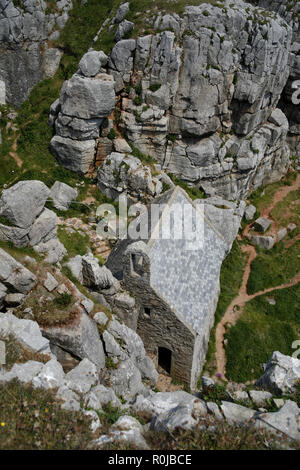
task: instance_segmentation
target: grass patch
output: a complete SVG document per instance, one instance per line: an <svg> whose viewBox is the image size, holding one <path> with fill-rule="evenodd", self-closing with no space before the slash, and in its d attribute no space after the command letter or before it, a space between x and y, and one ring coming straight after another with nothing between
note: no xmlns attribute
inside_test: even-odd
<svg viewBox="0 0 300 470"><path fill-rule="evenodd" d="M243 382L256 379L263 374L262 364L267 362L270 358L273 352L277 350L283 354L290 355L294 352L292 345L293 341L299 338L300 330L300 313L297 307L300 301L300 286L299 284L290 288L279 290L256 298L247 303L244 308L242 315L238 322L227 331L226 336L228 343L226 349L227 364L226 367L226 375L228 379L237 382ZM271 306L268 301L269 296L275 300L276 304Z"/></svg>
<svg viewBox="0 0 300 470"><path fill-rule="evenodd" d="M300 240L295 240L289 247L285 240L278 243L270 250L264 250L260 248L256 248L258 255L252 263L251 266L251 271L247 285L247 290L248 294L252 294L270 287L275 287L289 282L299 271L299 259L298 257L300 245Z"/></svg>
<svg viewBox="0 0 300 470"><path fill-rule="evenodd" d="M210 335L210 337L204 370L211 374L214 373L216 364L215 361L215 350L216 352L215 338L216 326L222 318L227 308L235 297L236 297L239 291L246 262L245 257L241 250L239 242L236 240L233 244L232 249L228 256L224 260L221 268L220 279L220 285L221 289L218 303L215 315L215 323ZM201 382L197 385L201 388Z"/></svg>
<svg viewBox="0 0 300 470"><path fill-rule="evenodd" d="M65 247L68 253L67 256L68 259L73 257L77 255L81 255L81 256L85 255L88 251L90 243L89 236L86 234L82 234L76 231L73 233L68 233L64 227L60 226L58 228L58 237Z"/></svg>
<svg viewBox="0 0 300 470"><path fill-rule="evenodd" d="M10 336L7 340L4 340L6 347L5 366L5 370L10 370L15 363L24 363L28 361L32 360L44 363L48 362L52 358L45 354L34 352L26 348L18 342L16 341L14 337Z"/></svg>
<svg viewBox="0 0 300 470"><path fill-rule="evenodd" d="M0 450L36 450L40 449L49 450L86 449L89 443L93 439L93 435L90 429L90 419L80 412L69 412L61 409L59 401L55 397L54 392L41 389L34 389L30 386L23 385L14 380L0 387Z"/></svg>
<svg viewBox="0 0 300 470"><path fill-rule="evenodd" d="M168 175L175 185L179 186L186 191L186 192L192 200L199 199L203 199L205 198L205 194L203 190L199 188L195 187L191 187L186 183L178 178L174 175L170 173L168 173Z"/></svg>

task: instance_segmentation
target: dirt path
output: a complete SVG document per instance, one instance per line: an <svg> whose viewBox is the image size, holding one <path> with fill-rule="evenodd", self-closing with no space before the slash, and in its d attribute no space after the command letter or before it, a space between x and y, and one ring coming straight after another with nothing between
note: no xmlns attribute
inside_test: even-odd
<svg viewBox="0 0 300 470"><path fill-rule="evenodd" d="M16 151L17 149L17 137L16 137L13 143L12 147L12 151L9 152L9 154L15 161L18 167L21 168L23 164L23 162L18 155Z"/></svg>
<svg viewBox="0 0 300 470"><path fill-rule="evenodd" d="M251 270L251 265L257 254L254 246L248 245L246 246L242 246L242 251L248 254L248 260L243 275L242 283L238 295L236 296L228 307L223 317L216 327L216 355L217 369L215 379L221 374L222 378L226 380L226 354L224 346L224 339L226 331L226 324L235 325L242 313L245 304L256 297L278 290L290 287L300 282L300 272L288 283L279 286L268 288L262 291L257 292L251 295L247 295L247 284ZM299 173L293 185L280 188L274 195L272 203L260 212L262 216L270 218L270 214L277 204L283 200L289 193L299 188L300 184L300 175ZM251 224L248 224L243 233L244 237L246 236L250 228Z"/></svg>

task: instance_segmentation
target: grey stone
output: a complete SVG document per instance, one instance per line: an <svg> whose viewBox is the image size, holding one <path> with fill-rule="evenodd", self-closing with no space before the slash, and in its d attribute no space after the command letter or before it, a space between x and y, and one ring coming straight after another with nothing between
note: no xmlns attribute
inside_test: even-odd
<svg viewBox="0 0 300 470"><path fill-rule="evenodd" d="M181 404L174 408L153 418L151 422L151 430L158 432L172 432L176 430L191 430L195 428L197 424L197 420L193 418L191 410L189 406Z"/></svg>
<svg viewBox="0 0 300 470"><path fill-rule="evenodd" d="M268 236L258 235L248 234L247 237L253 244L258 246L266 250L268 250L272 249L276 242L276 240L275 236Z"/></svg>
<svg viewBox="0 0 300 470"><path fill-rule="evenodd" d="M117 397L114 391L110 388L108 388L103 385L99 384L94 387L86 394L84 403L87 408L91 408L95 410L101 410L103 405L110 405L115 408L119 408L121 406L121 402Z"/></svg>
<svg viewBox="0 0 300 470"><path fill-rule="evenodd" d="M280 229L277 233L277 238L278 242L282 240L287 234L288 233L286 228L284 228Z"/></svg>
<svg viewBox="0 0 300 470"><path fill-rule="evenodd" d="M123 20L128 13L130 9L129 4L129 2L125 2L120 5L117 11L113 21L118 24L119 23Z"/></svg>
<svg viewBox="0 0 300 470"><path fill-rule="evenodd" d="M261 217L257 219L254 224L254 229L257 231L262 232L266 232L270 226L271 225L271 221L269 219L262 217Z"/></svg>
<svg viewBox="0 0 300 470"><path fill-rule="evenodd" d="M45 353L50 353L49 342L46 338L43 337L39 327L35 321L23 319L19 319L9 312L0 314L0 336L7 338L11 335L23 346L31 351Z"/></svg>
<svg viewBox="0 0 300 470"><path fill-rule="evenodd" d="M45 185L45 184L39 181L21 181L10 188L3 191L0 201L0 211L1 215L6 217L11 223L20 228L27 228L32 225L35 219L41 212L50 193L49 189Z"/></svg>
<svg viewBox="0 0 300 470"><path fill-rule="evenodd" d="M288 399L279 411L270 413L264 413L259 415L256 422L257 426L265 428L270 431L279 431L285 434L292 439L299 441L300 439L300 410L296 403Z"/></svg>
<svg viewBox="0 0 300 470"><path fill-rule="evenodd" d="M216 403L212 402L207 402L206 404L208 412L214 416L217 420L222 421L224 418L220 410L218 405Z"/></svg>
<svg viewBox="0 0 300 470"><path fill-rule="evenodd" d="M86 416L91 418L91 421L90 428L92 432L96 432L97 430L101 428L101 423L97 413L95 411L91 410L84 410L83 412Z"/></svg>
<svg viewBox="0 0 300 470"><path fill-rule="evenodd" d="M95 290L101 290L110 288L114 284L114 279L112 274L109 269L107 269L105 265L100 267L99 262L93 255L89 254L82 257L82 268L83 284Z"/></svg>
<svg viewBox="0 0 300 470"><path fill-rule="evenodd" d="M52 274L48 272L47 273L46 278L43 285L49 292L51 292L56 289L59 284Z"/></svg>
<svg viewBox="0 0 300 470"><path fill-rule="evenodd" d="M5 304L9 307L16 307L20 305L21 305L25 298L25 295L20 293L10 293L5 296Z"/></svg>
<svg viewBox="0 0 300 470"><path fill-rule="evenodd" d="M272 398L272 394L270 392L254 390L250 390L249 393L249 395L251 399L256 405L261 406L265 406L269 399L270 400Z"/></svg>
<svg viewBox="0 0 300 470"><path fill-rule="evenodd" d="M50 191L51 191L50 195L53 201L54 205L55 208L61 210L67 210L69 207L72 201L76 199L78 195L78 193L77 189L73 188L66 184L58 181L56 181L53 186L52 186Z"/></svg>
<svg viewBox="0 0 300 470"><path fill-rule="evenodd" d="M66 374L65 379L65 383L68 388L81 395L89 392L92 386L96 385L98 383L99 379L97 368L94 363L87 359L83 359L79 364L79 365Z"/></svg>
<svg viewBox="0 0 300 470"><path fill-rule="evenodd" d="M121 138L116 138L114 141L114 147L116 152L121 153L131 153L132 150L128 143L127 143L125 139Z"/></svg>
<svg viewBox="0 0 300 470"><path fill-rule="evenodd" d="M139 421L135 418L131 416L127 415L123 415L114 423L111 429L115 430L124 431L136 430L142 434L143 432L143 427Z"/></svg>
<svg viewBox="0 0 300 470"><path fill-rule="evenodd" d="M78 395L72 390L65 385L62 385L58 390L56 394L56 397L60 399L63 403L60 408L70 411L79 411L80 409L80 396Z"/></svg>
<svg viewBox="0 0 300 470"><path fill-rule="evenodd" d="M130 400L137 394L141 393L145 391L145 387L142 382L141 377L141 373L130 359L121 362L117 369L113 369L109 371L109 377L110 385L116 394L126 400Z"/></svg>
<svg viewBox="0 0 300 470"><path fill-rule="evenodd" d="M249 424L254 417L256 413L256 411L234 403L223 401L220 407L223 413L226 420L231 424Z"/></svg>
<svg viewBox="0 0 300 470"><path fill-rule="evenodd" d="M47 263L51 264L55 264L62 260L64 256L65 256L67 252L64 246L59 240L55 238L50 240L46 242L42 242L35 246L34 245L34 249L37 253L46 254L45 261Z"/></svg>
<svg viewBox="0 0 300 470"><path fill-rule="evenodd" d="M36 375L38 375L42 369L44 365L42 363L35 361L30 360L23 364L14 364L10 371L12 378L15 378L24 383L30 383Z"/></svg>
<svg viewBox="0 0 300 470"><path fill-rule="evenodd" d="M300 360L296 358L284 355L275 350L266 366L264 374L260 377L256 383L257 386L269 391L282 394L287 393L294 393L296 389L296 385L300 378Z"/></svg>
<svg viewBox="0 0 300 470"><path fill-rule="evenodd" d="M118 442L126 444L130 446L134 446L136 449L143 450L150 450L148 445L141 433L134 429L129 431L120 431L116 430L107 435L103 435L96 440L92 441L91 446L93 447L100 448L108 444L113 443L118 443Z"/></svg>
<svg viewBox="0 0 300 470"><path fill-rule="evenodd" d="M107 315L103 312L96 312L93 317L94 321L98 324L102 326L105 326L107 324L108 320L108 319Z"/></svg>
<svg viewBox="0 0 300 470"><path fill-rule="evenodd" d="M209 377L203 376L202 376L201 380L202 384L202 388L205 389L211 387L213 387L215 384L214 380Z"/></svg>
<svg viewBox="0 0 300 470"><path fill-rule="evenodd" d="M244 215L246 220L248 221L252 220L256 212L256 208L255 206L250 204L246 207Z"/></svg>
<svg viewBox="0 0 300 470"><path fill-rule="evenodd" d="M83 282L82 269L82 256L80 255L76 255L75 257L70 259L66 264L66 266L70 269L72 273L81 283Z"/></svg>
<svg viewBox="0 0 300 470"><path fill-rule="evenodd" d="M89 51L82 57L79 63L79 67L82 74L87 77L92 77L98 74L102 68L107 64L108 58L104 52L102 51Z"/></svg>
<svg viewBox="0 0 300 470"><path fill-rule="evenodd" d="M57 327L47 327L43 328L43 334L50 339L52 343L68 351L81 359L87 358L96 365L99 370L103 368L105 364L105 358L102 343L100 339L98 329L96 324L85 312L80 311L77 316L76 321L75 321L68 325Z"/></svg>
<svg viewBox="0 0 300 470"><path fill-rule="evenodd" d="M32 247L42 242L46 242L52 239L56 239L57 229L57 215L52 211L46 208L42 212L35 220L28 233L29 243Z"/></svg>
<svg viewBox="0 0 300 470"><path fill-rule="evenodd" d="M61 109L63 114L84 119L101 118L109 116L114 108L115 102L114 82L112 77L102 73L93 78L86 77L84 78L79 75L73 75L70 80L66 81L62 88L60 96Z"/></svg>
<svg viewBox="0 0 300 470"><path fill-rule="evenodd" d="M94 160L95 152L95 140L76 141L72 139L59 136L60 135L56 135L51 139L50 146L51 150L58 161L61 165L71 170L80 174L84 174L88 172Z"/></svg>
<svg viewBox="0 0 300 470"><path fill-rule="evenodd" d="M50 389L59 388L63 383L65 374L64 373L62 367L56 359L52 359L46 363L38 374L33 378L32 383L35 388L41 388Z"/></svg>
<svg viewBox="0 0 300 470"><path fill-rule="evenodd" d="M123 20L118 26L116 33L114 38L116 42L120 41L122 39L132 31L134 26L134 23L131 22L126 20Z"/></svg>

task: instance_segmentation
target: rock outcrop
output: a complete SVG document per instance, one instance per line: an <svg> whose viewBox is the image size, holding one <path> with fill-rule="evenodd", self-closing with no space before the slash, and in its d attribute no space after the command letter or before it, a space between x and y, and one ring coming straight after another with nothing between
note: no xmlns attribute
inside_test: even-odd
<svg viewBox="0 0 300 470"><path fill-rule="evenodd" d="M6 101L18 107L28 96L32 88L42 79L54 75L59 65L62 53L59 49L49 46L48 40L58 39L59 32L64 26L68 18L68 12L72 7L72 0L62 0L53 2L30 0L19 2L12 0L1 0L0 5L0 83L6 92Z"/></svg>
<svg viewBox="0 0 300 470"><path fill-rule="evenodd" d="M128 141L143 153L152 156L161 166L163 170L174 174L191 185L201 187L209 196L218 195L230 200L245 198L251 191L264 184L278 180L289 168L289 150L286 140L289 124L282 111L276 108L288 78L293 55L291 47L293 31L279 15L259 10L239 0L237 9L227 0L222 7L208 4L186 7L183 15L158 15L151 20L153 29L159 32L132 39L120 39L112 50L105 71L114 78L117 97L118 129L126 135ZM52 150L63 165L76 171L86 173L93 161L100 166L105 158L112 150L112 142L108 137L107 126L101 130L96 142L82 135L65 136L60 127L60 116L55 121L56 135L52 140ZM73 107L62 113L82 119L92 118L88 98L83 107L85 113L79 116L75 112ZM63 88L60 100L62 105L65 90L76 82L76 90L81 89L78 82L85 83L85 79L76 74ZM87 91L85 86L77 100L78 104ZM105 117L99 112L93 118ZM91 67L94 73L94 55ZM106 110L109 117L109 105Z"/></svg>
<svg viewBox="0 0 300 470"><path fill-rule="evenodd" d="M300 361L299 359L284 355L277 351L275 351L266 366L264 374L257 380L257 385L271 391L282 394L295 392L296 387L300 380Z"/></svg>

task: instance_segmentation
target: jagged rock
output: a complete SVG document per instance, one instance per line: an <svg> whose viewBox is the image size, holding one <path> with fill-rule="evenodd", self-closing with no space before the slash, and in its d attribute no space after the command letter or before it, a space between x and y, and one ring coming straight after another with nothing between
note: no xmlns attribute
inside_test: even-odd
<svg viewBox="0 0 300 470"><path fill-rule="evenodd" d="M145 397L141 395L138 396L132 406L132 410L138 415L148 420L152 419L155 416L166 413L180 405L185 405L194 410L195 413L198 417L207 415L207 409L204 402L196 397L184 391L176 391L174 392L158 392L149 397Z"/></svg>
<svg viewBox="0 0 300 470"><path fill-rule="evenodd" d="M113 431L107 435L103 435L99 438L91 442L92 447L100 448L108 444L113 443L124 443L130 446L134 446L136 449L143 450L149 450L149 447L147 443L144 438L139 431L134 429L129 431Z"/></svg>
<svg viewBox="0 0 300 470"><path fill-rule="evenodd" d="M7 288L0 282L0 310L3 306L5 297L7 292Z"/></svg>
<svg viewBox="0 0 300 470"><path fill-rule="evenodd" d="M294 401L288 400L279 411L270 413L264 413L259 415L256 421L256 425L259 427L263 427L269 431L273 432L277 430L285 434L292 439L299 441L300 439L300 409Z"/></svg>
<svg viewBox="0 0 300 470"><path fill-rule="evenodd" d="M57 159L60 164L72 171L82 174L84 174L88 172L94 160L95 152L95 140L76 141L72 139L59 136L60 135L55 135L51 140L50 144L50 148L54 155Z"/></svg>
<svg viewBox="0 0 300 470"><path fill-rule="evenodd" d="M16 307L20 305L21 305L25 298L25 295L20 293L10 293L5 296L5 302L6 306L11 307Z"/></svg>
<svg viewBox="0 0 300 470"><path fill-rule="evenodd" d="M121 153L131 153L132 150L128 143L127 143L125 139L121 138L116 138L114 141L114 148L116 152Z"/></svg>
<svg viewBox="0 0 300 470"><path fill-rule="evenodd" d="M64 183L57 181L56 181L53 186L52 185L50 195L53 201L54 205L55 208L61 210L67 210L69 207L72 201L77 198L78 194L77 190Z"/></svg>
<svg viewBox="0 0 300 470"><path fill-rule="evenodd" d="M40 362L30 360L23 364L14 364L9 373L11 377L11 379L15 378L21 382L25 383L29 383L32 382L33 378L39 374L43 368L44 364Z"/></svg>
<svg viewBox="0 0 300 470"><path fill-rule="evenodd" d="M34 222L30 229L29 234L28 232L29 244L32 246L34 246L41 242L46 242L53 239L56 239L57 233L57 215L52 211L46 208L45 208L39 216Z"/></svg>
<svg viewBox="0 0 300 470"><path fill-rule="evenodd" d="M51 40L59 38L59 31L65 24L68 18L68 13L72 6L72 0L55 2L55 13L52 12L46 2L38 2L30 0L17 4L11 0L3 0L1 4L1 27L0 31L1 51L0 62L1 78L6 86L6 96L7 102L19 107L29 94L36 84L46 77L52 76L56 72L62 52L51 45Z"/></svg>
<svg viewBox="0 0 300 470"><path fill-rule="evenodd" d="M256 208L255 206L250 204L246 207L244 215L246 220L248 221L252 220L256 212Z"/></svg>
<svg viewBox="0 0 300 470"><path fill-rule="evenodd" d="M220 407L223 413L226 420L231 424L249 424L254 417L256 413L256 411L237 404L225 401L222 401L221 407Z"/></svg>
<svg viewBox="0 0 300 470"><path fill-rule="evenodd" d="M108 60L108 58L104 52L102 51L89 51L82 57L79 63L79 68L82 74L86 77L93 77L99 73L101 69L105 66Z"/></svg>
<svg viewBox="0 0 300 470"><path fill-rule="evenodd" d="M44 282L44 287L50 292L51 292L56 289L59 283L57 281L51 274L51 273L48 272L46 278Z"/></svg>
<svg viewBox="0 0 300 470"><path fill-rule="evenodd" d="M153 178L149 167L143 165L139 159L131 155L127 155L120 153L114 152L108 155L103 164L98 171L98 185L101 191L108 197L115 199L123 192L127 192L131 195L140 197L144 194L148 198L159 194L162 190L162 184L157 179Z"/></svg>
<svg viewBox="0 0 300 470"><path fill-rule="evenodd" d="M249 393L249 395L251 399L256 405L261 406L265 406L268 400L272 398L272 394L270 392L254 390L250 390Z"/></svg>
<svg viewBox="0 0 300 470"><path fill-rule="evenodd" d="M215 384L214 380L209 377L203 376L201 377L202 387L204 389L211 387L213 387Z"/></svg>
<svg viewBox="0 0 300 470"><path fill-rule="evenodd" d="M271 236L268 236L248 234L247 237L250 242L266 250L268 250L272 249L276 242L276 240L275 236L269 235Z"/></svg>
<svg viewBox="0 0 300 470"><path fill-rule="evenodd" d="M31 226L36 218L42 211L46 201L49 196L50 192L46 185L39 181L21 181L10 188L3 191L0 201L0 214L5 217L14 225L20 228L27 228Z"/></svg>
<svg viewBox="0 0 300 470"><path fill-rule="evenodd" d="M82 270L83 284L95 290L99 290L108 289L114 284L114 278L110 270L104 266L100 267L97 258L90 254L82 256Z"/></svg>
<svg viewBox="0 0 300 470"><path fill-rule="evenodd" d="M76 319L68 325L57 327L47 327L43 328L43 334L54 344L68 351L81 359L87 358L96 365L99 370L103 368L105 364L105 358L102 343L100 339L98 329L96 323L84 312L79 310Z"/></svg>
<svg viewBox="0 0 300 470"><path fill-rule="evenodd" d="M70 259L66 264L66 266L70 269L72 274L82 283L83 282L82 269L82 256L78 255L74 256L76 257Z"/></svg>
<svg viewBox="0 0 300 470"><path fill-rule="evenodd" d="M188 405L181 404L176 407L172 409L153 418L151 422L151 430L158 432L172 432L179 429L182 430L191 430L195 428L197 424L197 420L192 416L192 411Z"/></svg>
<svg viewBox="0 0 300 470"><path fill-rule="evenodd" d="M120 396L127 401L134 397L136 394L145 392L145 387L142 382L141 377L141 373L130 359L121 362L118 368L109 370L109 380L110 386L118 396Z"/></svg>
<svg viewBox="0 0 300 470"><path fill-rule="evenodd" d="M300 361L299 359L284 355L277 351L275 351L266 366L264 374L260 377L256 383L257 386L269 391L282 394L295 392L297 382L300 380Z"/></svg>
<svg viewBox="0 0 300 470"><path fill-rule="evenodd" d="M127 415L123 415L114 423L111 429L115 430L124 431L136 430L142 434L143 432L143 427L137 419L131 416Z"/></svg>
<svg viewBox="0 0 300 470"><path fill-rule="evenodd" d="M62 400L63 404L62 403L61 408L69 411L79 411L80 409L80 396L76 394L76 393L65 385L62 385L58 390L56 394L56 397Z"/></svg>
<svg viewBox="0 0 300 470"><path fill-rule="evenodd" d="M47 339L42 336L40 329L37 323L31 320L19 319L9 312L5 313L0 313L0 337L7 338L11 335L22 345L30 350L35 352L50 353L49 342Z"/></svg>
<svg viewBox="0 0 300 470"><path fill-rule="evenodd" d="M113 110L115 105L114 81L112 77L106 74L101 73L95 78L85 77L75 74L63 84L60 95L61 110L63 114L84 119L99 118L108 117Z"/></svg>
<svg viewBox="0 0 300 470"><path fill-rule="evenodd" d="M224 418L221 412L220 411L219 407L216 403L212 402L206 402L207 409L209 413L213 415L217 420L222 421Z"/></svg>
<svg viewBox="0 0 300 470"><path fill-rule="evenodd" d="M120 5L113 20L113 22L119 24L125 17L128 13L130 9L129 4L129 2L125 2Z"/></svg>
<svg viewBox="0 0 300 470"><path fill-rule="evenodd" d="M32 381L34 388L41 388L50 389L59 388L63 383L65 374L64 373L62 367L56 359L52 359L46 363L41 370L38 375L35 376Z"/></svg>
<svg viewBox="0 0 300 470"><path fill-rule="evenodd" d="M257 231L262 232L266 232L270 226L271 225L271 221L268 219L264 217L261 217L257 219L254 224L254 229Z"/></svg>
<svg viewBox="0 0 300 470"><path fill-rule="evenodd" d="M93 387L85 397L85 405L87 408L91 408L95 410L101 410L103 405L107 405L109 404L113 407L117 408L121 406L121 402L117 397L114 391L110 388L105 387L105 386L100 384Z"/></svg>
<svg viewBox="0 0 300 470"><path fill-rule="evenodd" d="M101 423L97 413L95 411L91 410L87 411L88 410L84 410L83 413L87 416L91 418L91 421L90 428L92 432L96 432L97 430L101 428Z"/></svg>
<svg viewBox="0 0 300 470"><path fill-rule="evenodd" d="M34 245L34 250L38 253L46 254L45 262L51 264L55 264L62 260L65 255L67 251L64 246L59 240L55 238L50 240L46 242L42 242L35 246Z"/></svg>
<svg viewBox="0 0 300 470"><path fill-rule="evenodd" d="M239 390L234 391L230 392L230 395L233 400L240 401L249 402L249 396L247 392L245 391Z"/></svg>
<svg viewBox="0 0 300 470"><path fill-rule="evenodd" d="M107 324L108 320L108 319L107 315L103 312L96 312L93 318L96 323L102 326L105 326Z"/></svg>
<svg viewBox="0 0 300 470"><path fill-rule="evenodd" d="M120 41L122 39L131 32L134 26L134 23L131 22L126 20L123 20L118 26L116 33L114 38L116 42Z"/></svg>
<svg viewBox="0 0 300 470"><path fill-rule="evenodd" d="M92 386L96 385L98 383L99 379L97 368L94 363L87 359L83 359L79 364L79 365L66 374L65 379L65 383L68 388L81 395L89 392Z"/></svg>
<svg viewBox="0 0 300 470"><path fill-rule="evenodd" d="M125 360L129 358L139 370L141 373L143 378L149 379L154 386L158 378L158 374L152 361L146 354L143 342L137 333L115 319L112 319L109 323L107 330L103 335L104 341L109 344L111 355L116 357L121 360ZM108 344L106 344L106 351L108 347Z"/></svg>

